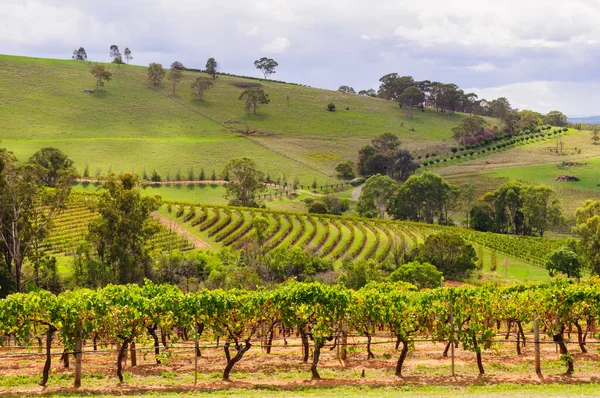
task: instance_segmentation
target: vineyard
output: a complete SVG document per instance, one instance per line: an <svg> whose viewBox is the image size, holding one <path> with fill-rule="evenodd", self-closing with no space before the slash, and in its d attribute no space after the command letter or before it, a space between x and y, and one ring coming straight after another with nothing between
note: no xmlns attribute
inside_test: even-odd
<svg viewBox="0 0 600 398"><path fill-rule="evenodd" d="M97 197L93 195L77 194L74 192L66 209L53 219L49 232L40 249L42 253L50 255L74 255L78 247L83 241L88 231L88 226L90 222L98 213L94 210L97 203ZM176 249L182 251L191 250L193 247L186 239L163 227L160 230L149 242L151 250L163 251Z"/></svg>
<svg viewBox="0 0 600 398"><path fill-rule="evenodd" d="M209 242L221 246L241 247L244 240L252 235L254 219L259 216L266 218L269 226L266 232L265 247L270 250L280 247L309 249L318 253L321 257L336 260L374 259L379 261L387 258L394 249L402 246L413 247L422 242L429 234L445 230L461 235L465 240L534 265L542 266L547 255L564 243L560 240L556 240L479 232L460 228L401 221L370 219L356 217L295 213L289 212L184 203L170 205L171 212L164 213L175 221L198 233Z"/></svg>
<svg viewBox="0 0 600 398"><path fill-rule="evenodd" d="M502 363L519 358L545 344L555 345L560 355L557 364L569 375L574 373L577 360L597 346L596 320L600 313L600 280L593 279L577 285L562 281L539 285L463 287L416 291L413 286L402 283L370 284L356 292L341 286L290 282L271 290L246 291L238 290L206 290L184 293L174 286L153 284L109 286L102 289L67 291L57 296L45 291L14 294L0 301L0 334L3 338L0 357L13 359L13 369L20 368L15 359L36 356L45 359L43 369L35 369L43 387L47 384L52 368L52 359L61 355L64 365L75 356L74 385L80 387L85 367L81 359L110 353L119 382L124 382L123 370L127 360L131 369L136 367L138 359L147 361L146 354L138 356L148 346L154 366L168 367L170 358L181 352L187 353L183 360L194 367L194 380L198 380L198 361L213 361L211 369L220 368L220 377L228 381L247 353L260 347L263 363L277 360L276 350L292 350L295 360L310 367L310 377L320 379L320 357L331 357L337 347L338 368L344 368L344 361L370 362L382 352L381 344L386 344L386 356L394 355L392 372L396 376L405 376L405 365L424 344L440 343L439 348L429 347L443 357L454 356L455 349L462 348L462 359L473 363L480 375L486 373L485 363L496 358ZM597 372L597 354L588 353L587 358L593 358L593 372ZM287 370L296 366L305 367L288 363ZM221 351L221 356L207 353ZM492 373L503 368L493 367Z"/></svg>

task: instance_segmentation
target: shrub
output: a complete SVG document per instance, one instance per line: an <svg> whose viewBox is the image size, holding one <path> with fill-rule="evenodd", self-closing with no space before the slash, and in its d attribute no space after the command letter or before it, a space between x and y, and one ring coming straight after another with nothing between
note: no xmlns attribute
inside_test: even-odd
<svg viewBox="0 0 600 398"><path fill-rule="evenodd" d="M451 150L454 154L455 153L458 151L458 148L454 146L452 148L451 146Z"/></svg>
<svg viewBox="0 0 600 398"><path fill-rule="evenodd" d="M331 112L335 112L336 111L336 107L335 104L331 103L327 105L327 110Z"/></svg>
<svg viewBox="0 0 600 398"><path fill-rule="evenodd" d="M390 281L395 282L401 281L416 285L419 289L428 288L433 288L440 287L443 273L437 269L434 265L427 263L411 262L400 266L388 277Z"/></svg>

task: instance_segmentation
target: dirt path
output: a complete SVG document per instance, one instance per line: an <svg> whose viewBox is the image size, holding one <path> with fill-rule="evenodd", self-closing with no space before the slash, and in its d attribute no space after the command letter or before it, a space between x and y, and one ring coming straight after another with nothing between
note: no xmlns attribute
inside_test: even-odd
<svg viewBox="0 0 600 398"><path fill-rule="evenodd" d="M200 249L211 249L211 246L177 223L170 220L166 217L158 212L155 212L151 215L163 225L181 235L185 236L188 240L195 248Z"/></svg>
<svg viewBox="0 0 600 398"><path fill-rule="evenodd" d="M363 185L361 185L357 187L352 191L352 200L354 201L358 201L361 193L362 191Z"/></svg>

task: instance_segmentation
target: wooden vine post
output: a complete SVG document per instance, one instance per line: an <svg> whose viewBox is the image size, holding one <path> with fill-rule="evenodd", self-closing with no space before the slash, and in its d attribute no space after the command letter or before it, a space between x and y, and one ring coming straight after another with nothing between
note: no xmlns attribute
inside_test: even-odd
<svg viewBox="0 0 600 398"><path fill-rule="evenodd" d="M74 387L78 389L81 385L82 363L82 338L78 337L75 344L75 374Z"/></svg>
<svg viewBox="0 0 600 398"><path fill-rule="evenodd" d="M541 377L542 375L541 369L540 354L540 337L537 311L534 311L534 318L533 322L534 330L534 342L535 362L535 366L536 374Z"/></svg>
<svg viewBox="0 0 600 398"><path fill-rule="evenodd" d="M455 356L454 333L455 330L454 325L454 311L453 306L454 308L452 289L450 292L450 314L451 334L450 338L451 358L451 369L452 377L455 377Z"/></svg>

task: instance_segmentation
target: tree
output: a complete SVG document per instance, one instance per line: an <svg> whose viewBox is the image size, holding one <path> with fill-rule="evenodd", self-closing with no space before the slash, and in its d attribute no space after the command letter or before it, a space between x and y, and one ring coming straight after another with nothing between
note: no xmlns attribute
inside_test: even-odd
<svg viewBox="0 0 600 398"><path fill-rule="evenodd" d="M32 155L29 159L29 163L39 166L43 172L45 185L51 187L55 187L61 177L69 174L72 179L76 173L73 165L73 161L59 149L49 147L47 148L43 148Z"/></svg>
<svg viewBox="0 0 600 398"><path fill-rule="evenodd" d="M593 272L597 275L600 275L600 201L587 200L582 207L576 210L576 216L575 227L573 227L572 232L580 237L580 248Z"/></svg>
<svg viewBox="0 0 600 398"><path fill-rule="evenodd" d="M396 182L386 175L376 174L378 175L371 176L366 182L361 193L358 204L358 210L360 215L364 217L378 217L384 220L389 201L393 196L397 188Z"/></svg>
<svg viewBox="0 0 600 398"><path fill-rule="evenodd" d="M377 137L372 140L371 142L376 151L380 153L384 153L395 150L399 147L401 143L398 137L391 133L384 133Z"/></svg>
<svg viewBox="0 0 600 398"><path fill-rule="evenodd" d="M457 197L458 189L448 183L441 177L430 172L426 172L418 176L413 175L407 179L405 183L401 185L394 197L391 199L388 211L395 219L408 220L420 222L433 223L437 220L439 223L448 224L448 212L453 206Z"/></svg>
<svg viewBox="0 0 600 398"><path fill-rule="evenodd" d="M356 94L356 92L352 87L344 85L343 85L338 88L338 91L343 93L346 94Z"/></svg>
<svg viewBox="0 0 600 398"><path fill-rule="evenodd" d="M104 87L104 82L107 82L111 80L112 76L110 72L105 69L104 65L98 64L97 64L92 67L90 71L93 76L95 77L96 81L96 91L98 91L100 87Z"/></svg>
<svg viewBox="0 0 600 398"><path fill-rule="evenodd" d="M568 119L566 115L559 111L555 110L553 110L548 113L548 114L544 116L544 123L548 124L552 126L563 127L567 125L568 121Z"/></svg>
<svg viewBox="0 0 600 398"><path fill-rule="evenodd" d="M269 97L261 88L256 87L248 88L241 93L238 99L245 102L245 109L248 114L252 108L254 114L256 114L256 110L259 105L267 104L270 102Z"/></svg>
<svg viewBox="0 0 600 398"><path fill-rule="evenodd" d="M216 75L219 69L219 65L215 59L211 57L207 60L205 68L206 68L206 73L207 73L212 76L213 80L216 78Z"/></svg>
<svg viewBox="0 0 600 398"><path fill-rule="evenodd" d="M200 100L203 100L205 93L208 89L212 88L214 84L211 80L203 77L199 77L191 84L192 92L192 96Z"/></svg>
<svg viewBox="0 0 600 398"><path fill-rule="evenodd" d="M541 236L548 229L553 226L558 226L564 223L561 206L554 190L546 186L533 186L517 181L509 181L492 193L488 193L481 199L492 206L493 212L488 214L493 220L493 231L521 235L530 235L536 232ZM478 220L483 221L487 216Z"/></svg>
<svg viewBox="0 0 600 398"><path fill-rule="evenodd" d="M131 50L128 48L127 47L124 51L124 55L127 63L128 65L129 63L133 58Z"/></svg>
<svg viewBox="0 0 600 398"><path fill-rule="evenodd" d="M440 287L443 275L443 272L439 271L435 266L429 263L420 263L416 261L400 265L396 270L389 275L389 281L396 282L400 281L409 283L414 285L421 289L429 288L431 289Z"/></svg>
<svg viewBox="0 0 600 398"><path fill-rule="evenodd" d="M122 56L119 50L118 46L117 46L113 44L110 48L110 52L109 54L112 59L112 63L119 65L123 63L122 58Z"/></svg>
<svg viewBox="0 0 600 398"><path fill-rule="evenodd" d="M340 163L334 168L337 173L338 178L348 180L352 179L355 177L353 164L350 160L345 162Z"/></svg>
<svg viewBox="0 0 600 398"><path fill-rule="evenodd" d="M561 247L552 252L548 257L545 266L551 276L555 276L556 273L560 273L564 274L569 278L574 278L578 280L581 278L583 264L580 260L578 255L567 247Z"/></svg>
<svg viewBox="0 0 600 398"><path fill-rule="evenodd" d="M378 97L390 100L397 101L401 94L408 88L415 85L414 79L410 76L405 76L399 77L397 73L391 73L384 76L379 80L381 83L378 92Z"/></svg>
<svg viewBox="0 0 600 398"><path fill-rule="evenodd" d="M184 65L179 61L174 61L171 65L170 70L175 69L181 71L185 70L186 69Z"/></svg>
<svg viewBox="0 0 600 398"><path fill-rule="evenodd" d="M125 174L118 177L111 174L102 185L102 190L97 207L100 217L90 223L88 239L95 250L95 254L101 266L99 272L102 277L99 283L141 283L143 279L151 276L151 268L152 264L147 243L150 238L159 231L157 223L151 218L151 213L158 209L160 202L159 197L142 196L137 177L130 174ZM89 268L79 272L81 278L88 281L91 277Z"/></svg>
<svg viewBox="0 0 600 398"><path fill-rule="evenodd" d="M405 89L398 97L398 101L405 111L407 117L412 117L414 112L414 107L422 104L425 100L425 95L420 89L415 86L412 86Z"/></svg>
<svg viewBox="0 0 600 398"><path fill-rule="evenodd" d="M469 217L471 213L473 207L473 203L475 199L475 192L476 186L471 183L466 183L460 186L460 196L464 211L465 211L466 221L466 227L469 228Z"/></svg>
<svg viewBox="0 0 600 398"><path fill-rule="evenodd" d="M562 214L562 208L555 191L547 186L542 185L540 186L529 186L522 192L523 198L522 212L528 229L535 231L542 237L545 231L554 226L561 226L564 222L564 218Z"/></svg>
<svg viewBox="0 0 600 398"><path fill-rule="evenodd" d="M461 144L471 144L476 142L470 142L474 137L483 132L485 128L488 124L486 120L479 116L471 116L463 119L460 124L452 129L454 135L454 139Z"/></svg>
<svg viewBox="0 0 600 398"><path fill-rule="evenodd" d="M148 76L148 80L155 86L159 85L166 73L161 64L157 63L151 63L148 68L147 74Z"/></svg>
<svg viewBox="0 0 600 398"><path fill-rule="evenodd" d="M117 45L114 44L110 46L109 56L114 60L117 56L118 55L120 55L120 53L119 49Z"/></svg>
<svg viewBox="0 0 600 398"><path fill-rule="evenodd" d="M360 95L362 95L372 97L376 97L377 95L375 90L373 89L368 89L364 90L361 90L357 93Z"/></svg>
<svg viewBox="0 0 600 398"><path fill-rule="evenodd" d="M408 150L400 149L394 153L393 158L393 164L391 170L391 177L399 181L405 181L414 171L418 169L418 165L414 161L412 156Z"/></svg>
<svg viewBox="0 0 600 398"><path fill-rule="evenodd" d="M41 167L29 163L18 165L17 160L12 153L0 149L0 242L2 246L0 252L8 269L14 275L17 291L23 288L21 278L23 264L26 258L32 255L34 250L39 246L40 242L46 235L51 220L65 208L71 190L72 174L66 173L60 176L51 190L44 185L47 177ZM38 262L34 261L34 270L36 282L38 277Z"/></svg>
<svg viewBox="0 0 600 398"><path fill-rule="evenodd" d="M73 54L72 59L78 61L86 61L87 59L87 54L84 48L82 47L80 47L80 48L73 51Z"/></svg>
<svg viewBox="0 0 600 398"><path fill-rule="evenodd" d="M174 68L176 69L171 68L168 77L172 87L172 95L174 96L176 91L176 87L181 81L183 76L182 69Z"/></svg>
<svg viewBox="0 0 600 398"><path fill-rule="evenodd" d="M275 69L278 65L278 63L274 60L270 58L264 57L263 57L254 62L255 67L260 70L263 74L265 79L267 79L271 74L276 73Z"/></svg>
<svg viewBox="0 0 600 398"><path fill-rule="evenodd" d="M470 272L476 268L476 264L477 256L474 248L461 237L448 231L435 234L429 235L425 240L424 244L420 245L417 250L417 260L421 262L428 262L436 266L438 270L442 271L445 277L460 278L468 276Z"/></svg>
<svg viewBox="0 0 600 398"><path fill-rule="evenodd" d="M509 101L504 97L500 97L500 98L493 100L489 103L489 107L491 112L491 116L496 117L500 120L501 124L500 125L500 131L503 131L503 126L509 118L512 112L512 110Z"/></svg>
<svg viewBox="0 0 600 398"><path fill-rule="evenodd" d="M598 125L594 125L593 127L592 134L592 141L594 145L597 145L600 140L600 131Z"/></svg>
<svg viewBox="0 0 600 398"><path fill-rule="evenodd" d="M257 170L257 166L255 161L246 157L238 159L231 159L226 166L223 175L229 175L229 181L226 186L226 196L229 200L229 205L249 207L258 207L256 200L256 195L264 191L265 187L262 181L263 174Z"/></svg>
<svg viewBox="0 0 600 398"><path fill-rule="evenodd" d="M334 103L329 103L327 106L327 110L330 112L334 112L336 111L336 107Z"/></svg>
<svg viewBox="0 0 600 398"><path fill-rule="evenodd" d="M495 231L494 211L487 203L482 205L477 205L473 206L470 213L469 227L475 230L485 232L491 231Z"/></svg>

